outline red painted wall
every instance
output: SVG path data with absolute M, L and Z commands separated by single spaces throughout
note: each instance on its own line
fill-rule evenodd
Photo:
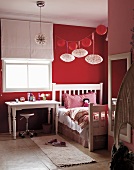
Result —
M 105 41 L 106 35 L 101 36 L 97 34 L 95 34 L 95 52 L 103 57 L 103 61 L 104 60 L 101 64 L 97 65 L 91 65 L 86 62 L 85 62 L 84 58 L 77 59 L 70 63 L 66 63 L 64 62 L 60 59 L 60 55 L 66 52 L 66 47 L 61 47 L 57 46 L 57 41 L 56 37 L 58 36 L 68 41 L 78 41 L 88 36 L 94 31 L 95 31 L 95 28 L 82 27 L 76 26 L 58 25 L 54 24 L 54 60 L 52 64 L 52 81 L 56 83 L 89 83 L 96 83 L 103 82 L 104 84 L 104 103 L 107 103 L 107 49 L 107 42 Z M 1 93 L 0 100 L 0 132 L 6 132 L 8 131 L 7 110 L 7 106 L 5 105 L 5 101 L 10 101 L 16 99 L 14 98 L 19 98 L 22 96 L 27 97 L 27 93 L 26 92 L 22 93 L 4 93 L 0 92 Z M 28 110 L 25 112 L 34 112 L 36 116 L 31 118 L 30 126 L 34 129 L 38 129 L 42 128 L 42 123 L 45 123 L 47 120 L 47 113 L 46 109 L 45 111 L 41 109 L 37 110 L 36 109 L 32 110 Z M 23 119 L 22 121 L 18 120 L 20 119 L 19 114 L 17 114 L 17 130 L 25 129 L 25 125 Z M 92 53 L 92 45 L 91 47 L 86 48 L 84 48 L 90 52 L 88 53 Z M 37 98 L 37 93 L 33 93 Z M 0 81 L 2 82 L 2 80 L 0 77 Z M 50 95 L 49 99 L 51 99 L 51 95 Z M 20 114 L 23 111 L 19 111 Z M 47 92 L 45 93 L 50 93 L 51 94 L 51 92 Z M 1 86 L 0 84 L 0 88 L 1 90 Z M 1 62 L 0 65 L 1 67 Z
M 53 62 L 53 82 L 58 83 L 86 83 L 96 83 L 103 82 L 104 84 L 104 103 L 107 103 L 107 70 L 108 64 L 107 66 L 108 59 L 107 55 L 108 51 L 108 44 L 106 40 L 105 42 L 106 35 L 101 36 L 96 33 L 95 34 L 95 52 L 103 57 L 103 62 L 100 64 L 96 65 L 92 65 L 85 62 L 85 57 L 81 58 L 77 58 L 72 62 L 68 63 L 64 62 L 60 59 L 60 55 L 67 52 L 67 50 L 66 46 L 64 47 L 59 47 L 57 44 L 57 39 L 55 38 L 59 37 L 67 41 L 78 41 L 92 34 L 92 32 L 95 32 L 95 28 L 83 27 L 74 26 L 60 25 L 54 25 L 54 53 L 55 59 Z M 91 55 L 92 51 L 92 45 L 89 47 L 85 48 Z M 71 53 L 70 49 L 68 52 Z
M 112 96 L 113 98 L 117 98 L 120 87 L 121 84 L 125 74 L 126 74 L 127 68 L 127 64 L 126 60 L 122 59 L 124 60 L 116 60 L 112 61 Z
M 54 47 L 55 47 L 54 51 L 55 59 L 53 63 L 53 82 L 60 83 L 96 83 L 103 82 L 104 84 L 104 90 L 105 88 L 107 89 L 105 76 L 107 76 L 107 43 L 105 40 L 106 35 L 102 36 L 95 34 L 95 52 L 103 57 L 104 61 L 100 64 L 96 65 L 91 65 L 86 62 L 84 57 L 82 58 L 77 58 L 72 62 L 68 63 L 64 62 L 60 59 L 60 55 L 66 52 L 67 52 L 66 48 L 57 46 L 57 42 L 55 36 L 54 39 Z M 82 27 L 62 25 L 54 25 L 54 35 L 55 35 L 64 39 L 68 41 L 78 41 L 89 35 L 91 35 L 91 33 L 95 31 L 95 28 Z M 90 52 L 88 53 L 92 53 L 92 45 L 91 47 L 84 48 Z M 107 95 L 106 93 L 104 100 L 104 102 L 107 102 Z M 71 51 L 67 51 L 70 52 L 71 54 Z

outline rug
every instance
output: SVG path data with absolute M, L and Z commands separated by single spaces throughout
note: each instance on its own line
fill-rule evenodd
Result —
M 58 167 L 67 167 L 71 166 L 84 164 L 88 164 L 92 162 L 97 162 L 89 156 L 85 154 L 74 146 L 58 135 L 50 135 L 52 136 L 47 136 L 35 137 L 31 138 L 41 149 L 54 164 Z M 54 146 L 51 144 L 47 144 L 49 140 L 54 139 L 56 138 L 58 141 L 62 141 L 66 142 L 66 147 Z

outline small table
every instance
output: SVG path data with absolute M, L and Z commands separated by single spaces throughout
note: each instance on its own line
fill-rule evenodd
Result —
M 36 101 L 32 102 L 34 101 L 17 102 L 13 101 L 7 102 L 4 103 L 8 106 L 8 118 L 9 132 L 11 135 L 11 114 L 12 112 L 13 122 L 12 120 L 13 126 L 13 138 L 16 139 L 16 111 L 19 110 L 25 109 L 42 108 L 48 108 L 48 123 L 50 123 L 50 111 L 52 107 L 53 109 L 53 125 L 54 123 L 54 118 L 55 120 L 55 131 L 57 135 L 58 129 L 58 108 L 60 104 L 60 102 L 52 100 L 39 100 L 41 101 Z

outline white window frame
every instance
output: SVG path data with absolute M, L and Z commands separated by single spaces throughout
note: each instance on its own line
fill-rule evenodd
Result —
M 25 92 L 38 91 L 36 92 L 40 91 L 44 91 L 51 90 L 52 80 L 52 61 L 46 60 L 26 60 L 28 59 L 24 60 L 26 59 L 22 60 L 24 59 L 20 60 L 10 59 L 5 59 L 7 60 L 2 60 L 2 78 L 3 92 Z M 8 64 L 13 65 L 11 64 L 19 65 L 26 64 L 27 66 L 32 64 L 33 65 L 47 65 L 48 67 L 48 87 L 42 87 L 34 88 L 30 88 L 29 89 L 28 84 L 27 82 L 27 87 L 25 88 L 7 88 L 6 85 L 6 67 Z M 43 78 L 43 75 L 41 75 L 41 78 Z M 27 73 L 28 75 L 28 70 Z

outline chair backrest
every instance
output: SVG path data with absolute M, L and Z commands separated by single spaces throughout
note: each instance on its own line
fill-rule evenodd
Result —
M 124 78 L 120 87 L 120 88 L 117 99 L 115 115 L 114 133 L 114 138 L 116 146 L 117 148 L 119 144 L 119 138 L 120 130 L 123 124 L 130 124 L 134 129 L 134 63 L 133 63 L 127 72 Z

